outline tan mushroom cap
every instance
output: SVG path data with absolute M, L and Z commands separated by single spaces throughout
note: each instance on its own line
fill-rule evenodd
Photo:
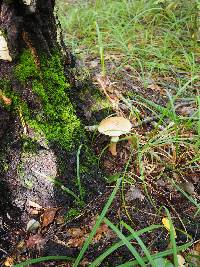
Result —
M 129 120 L 123 117 L 117 116 L 115 117 L 110 117 L 105 119 L 101 121 L 100 125 L 98 127 L 98 131 L 103 134 L 107 135 L 111 137 L 116 137 L 127 133 L 131 130 L 132 126 Z

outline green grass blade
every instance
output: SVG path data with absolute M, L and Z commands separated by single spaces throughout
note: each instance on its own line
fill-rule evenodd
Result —
M 172 183 L 176 189 L 182 193 L 191 203 L 197 207 L 197 211 L 194 216 L 195 218 L 197 215 L 200 211 L 200 205 L 193 197 L 189 195 L 181 188 L 173 181 L 175 180 L 172 180 Z
M 167 208 L 165 206 L 165 208 L 169 222 L 170 226 L 170 239 L 172 247 L 173 252 L 174 266 L 177 267 L 178 267 L 177 249 L 177 247 L 175 237 L 175 233 L 174 229 L 175 229 L 172 222 L 171 216 Z
M 73 263 L 73 267 L 78 267 L 81 260 L 85 252 L 88 248 L 90 243 L 91 243 L 92 239 L 94 236 L 97 230 L 106 214 L 120 186 L 122 178 L 119 178 L 116 183 L 116 185 L 106 204 L 103 209 L 101 213 L 94 226 L 94 227 L 89 236 L 85 242 L 74 264 Z
M 168 256 L 173 254 L 173 249 L 168 249 L 170 250 L 166 250 L 162 252 L 161 252 L 151 255 L 154 260 L 160 258 Z M 132 261 L 130 261 L 123 264 L 118 265 L 117 267 L 131 267 L 138 266 L 138 264 L 136 260 Z M 177 246 L 177 252 L 180 252 L 185 250 L 194 244 L 192 242 L 188 242 L 190 243 L 187 243 L 181 246 Z M 148 262 L 148 258 L 147 257 L 143 257 L 143 260 L 146 262 Z
M 106 218 L 104 218 L 104 222 L 112 229 L 123 242 L 127 247 L 136 259 L 139 265 L 140 263 L 140 266 L 144 266 L 145 267 L 146 265 L 145 263 L 139 254 L 136 250 L 132 245 L 122 233 L 119 229 Z
M 151 255 L 148 250 L 146 246 L 141 239 L 133 229 L 128 225 L 124 222 L 122 221 L 121 223 L 134 237 L 142 249 L 148 259 L 150 264 L 151 264 L 152 267 L 156 267 L 156 266 L 151 256 Z
M 120 241 L 116 243 L 109 248 L 97 258 L 90 264 L 90 267 L 95 267 L 100 265 L 102 261 L 116 250 L 122 246 L 124 245 L 123 241 Z M 135 232 L 138 236 L 144 234 L 144 233 L 154 231 L 152 230 L 157 229 L 163 227 L 162 225 L 152 225 L 150 226 Z M 134 238 L 133 233 L 126 238 L 129 242 L 130 241 Z
M 22 267 L 27 266 L 31 264 L 34 264 L 46 261 L 51 261 L 66 260 L 70 261 L 74 260 L 73 258 L 65 256 L 45 256 L 47 257 L 42 257 L 34 259 L 31 259 L 21 263 L 15 265 L 12 267 Z
M 83 201 L 83 191 L 81 183 L 80 174 L 80 154 L 82 146 L 82 144 L 81 144 L 78 149 L 77 154 L 77 181 L 79 190 L 80 200 Z
M 198 110 L 198 135 L 200 138 L 200 96 L 197 96 Z
M 98 42 L 100 57 L 101 61 L 102 75 L 104 77 L 106 73 L 105 64 L 104 52 L 104 48 L 103 44 L 102 37 L 99 27 L 99 26 L 97 22 L 95 22 L 97 35 L 98 37 Z

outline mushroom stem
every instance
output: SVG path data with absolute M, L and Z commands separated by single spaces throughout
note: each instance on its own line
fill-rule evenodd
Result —
M 110 142 L 109 149 L 109 150 L 113 156 L 116 156 L 117 154 L 116 146 L 119 139 L 119 137 L 112 137 Z
M 109 150 L 113 156 L 116 156 L 117 155 L 116 144 L 118 143 L 114 142 L 111 142 L 109 146 Z

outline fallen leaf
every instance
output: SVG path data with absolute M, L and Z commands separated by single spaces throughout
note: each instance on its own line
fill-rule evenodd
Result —
M 190 254 L 190 259 L 189 257 L 190 261 L 190 264 L 191 262 L 192 266 L 200 266 L 200 241 L 196 241 L 198 242 L 195 244 L 193 249 L 191 250 L 189 254 Z
M 56 223 L 59 225 L 64 224 L 65 223 L 65 219 L 64 216 L 58 216 L 56 219 Z
M 162 222 L 164 226 L 168 231 L 169 233 L 170 231 L 170 224 L 168 218 L 164 218 L 163 217 Z M 176 237 L 176 232 L 173 226 L 174 236 L 176 239 L 177 235 Z
M 108 226 L 104 223 L 100 225 L 96 232 L 95 236 L 93 238 L 93 243 L 97 243 L 104 237 L 111 232 L 111 231 Z
M 74 237 L 80 237 L 84 236 L 87 232 L 85 228 L 69 228 L 67 232 L 69 236 Z
M 90 265 L 90 263 L 87 258 L 85 258 L 80 262 L 80 266 L 82 267 L 86 267 Z
M 43 244 L 44 246 L 45 240 L 40 234 L 37 234 L 33 235 L 28 238 L 28 240 L 26 240 L 26 244 L 27 248 L 32 248 L 36 246 L 36 245 L 38 246 L 42 246 Z
M 43 214 L 42 225 L 42 227 L 45 227 L 52 223 L 55 217 L 56 213 L 58 210 L 58 208 L 48 208 L 50 209 L 46 209 Z
M 95 236 L 93 238 L 93 243 L 96 243 L 100 241 L 101 239 L 106 237 L 107 238 L 111 238 L 115 236 L 113 232 L 107 225 L 108 224 L 102 223 L 97 230 Z M 91 232 L 98 218 L 98 216 L 95 216 L 91 221 L 89 225 L 90 230 Z
M 142 193 L 140 189 L 136 187 L 132 186 L 128 191 L 125 196 L 126 201 L 131 201 L 137 199 L 141 200 L 142 202 L 145 197 Z
M 88 224 L 88 229 L 84 228 L 74 228 L 68 229 L 67 233 L 71 238 L 68 240 L 67 245 L 70 247 L 75 247 L 79 248 L 82 247 L 83 244 L 87 238 L 96 221 L 97 217 L 94 217 L 91 221 L 89 225 Z M 107 237 L 110 238 L 114 236 L 113 232 L 109 228 L 105 223 L 102 223 L 98 229 L 97 230 L 95 235 L 92 240 L 93 244 L 98 243 L 103 237 Z
M 179 254 L 177 255 L 178 261 L 178 267 L 185 267 L 186 265 L 185 264 L 186 262 L 183 256 Z
M 0 89 L 0 99 L 2 99 L 2 101 L 3 101 L 5 105 L 11 105 L 12 104 L 12 100 L 4 95 Z
M 80 247 L 78 248 L 82 247 L 82 246 L 89 234 L 88 233 L 88 232 L 85 227 L 83 228 L 74 228 L 76 227 L 68 229 L 67 233 L 71 238 L 68 240 L 67 245 L 70 247 Z
M 177 110 L 180 115 L 185 116 L 191 116 L 189 117 L 193 116 L 193 114 L 198 110 L 194 107 L 189 106 L 186 106 L 182 107 Z
M 162 88 L 156 84 L 152 83 L 153 84 L 149 84 L 147 88 L 150 89 L 154 90 L 155 91 L 162 91 Z
M 199 256 L 200 254 L 200 241 L 197 241 L 197 242 L 194 247 L 194 250 L 198 252 Z
M 29 200 L 28 199 L 27 204 L 28 206 L 34 208 L 38 210 L 42 209 L 42 206 L 33 201 Z
M 19 250 L 23 248 L 25 244 L 25 242 L 26 241 L 22 240 L 17 244 L 17 249 Z
M 32 215 L 38 215 L 41 210 L 42 210 L 42 206 L 41 206 L 35 202 L 34 202 L 30 200 L 28 200 L 26 204 L 27 210 L 28 213 Z
M 81 248 L 87 237 L 85 235 L 84 237 L 78 238 L 72 238 L 68 240 L 67 245 L 70 247 L 74 247 Z
M 162 187 L 166 186 L 166 182 L 164 180 L 160 179 L 156 181 L 157 185 Z
M 194 195 L 195 193 L 195 189 L 194 185 L 190 182 L 184 182 L 180 184 L 180 186 L 183 190 L 191 195 Z
M 127 46 L 129 50 L 132 50 L 133 48 L 133 44 L 132 43 L 128 43 L 128 46 Z
M 98 60 L 94 60 L 90 62 L 90 67 L 92 68 L 96 68 L 98 65 Z
M 10 257 L 6 258 L 6 259 L 4 263 L 4 266 L 8 267 L 12 267 L 14 263 L 14 259 Z
M 31 219 L 27 224 L 26 231 L 29 232 L 33 232 L 39 228 L 40 227 L 40 223 L 36 220 L 35 219 Z

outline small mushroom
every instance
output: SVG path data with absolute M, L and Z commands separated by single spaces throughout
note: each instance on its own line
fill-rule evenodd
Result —
M 116 146 L 120 136 L 127 133 L 131 130 L 132 126 L 129 120 L 123 117 L 119 117 L 117 116 L 115 117 L 110 117 L 103 120 L 101 122 L 98 127 L 98 131 L 103 134 L 107 135 L 111 137 L 110 145 L 109 146 L 109 150 L 113 156 L 115 156 L 117 155 Z

